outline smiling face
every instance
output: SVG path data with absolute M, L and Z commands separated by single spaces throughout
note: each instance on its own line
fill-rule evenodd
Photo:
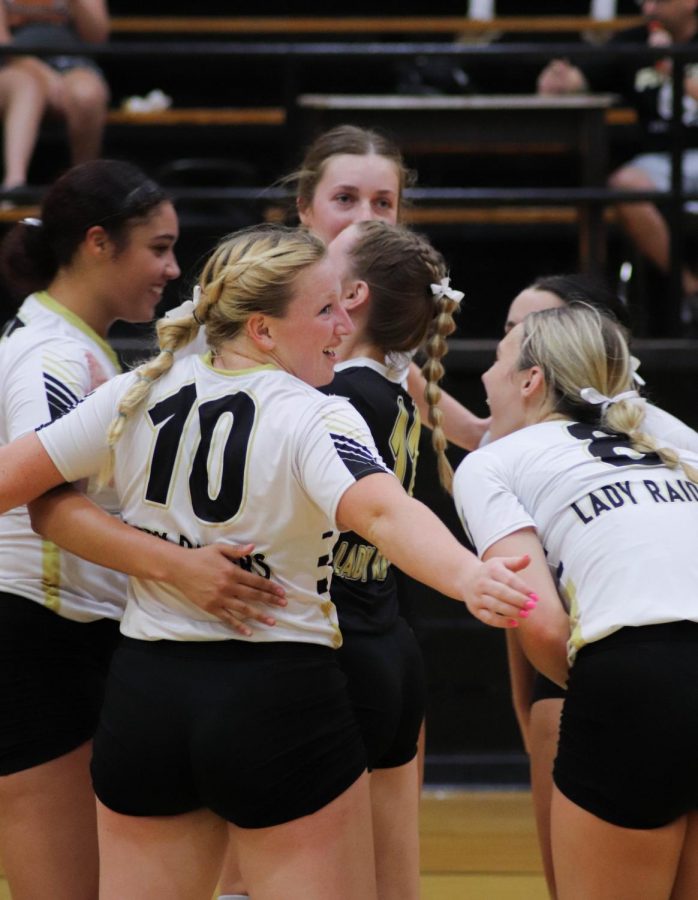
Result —
M 392 224 L 397 222 L 400 197 L 400 177 L 396 163 L 385 157 L 375 154 L 358 155 L 350 154 L 340 154 L 329 158 L 310 202 L 302 207 L 299 203 L 300 222 L 328 243 L 352 223 L 369 220 L 380 219 Z
M 490 433 L 493 440 L 511 433 L 529 424 L 526 419 L 526 406 L 522 387 L 528 380 L 530 370 L 519 371 L 517 367 L 520 352 L 523 329 L 522 325 L 517 325 L 499 342 L 494 363 L 482 376 L 492 419 Z
M 353 327 L 341 303 L 340 280 L 332 262 L 327 256 L 307 268 L 296 279 L 292 297 L 282 318 L 265 317 L 265 324 L 273 344 L 269 354 L 277 365 L 312 386 L 317 387 L 330 383 L 334 375 L 335 349 L 340 345 L 342 337 L 352 331 Z
M 126 246 L 118 248 L 107 239 L 107 249 L 109 253 L 100 276 L 108 290 L 111 299 L 109 313 L 112 319 L 122 319 L 129 322 L 147 322 L 152 320 L 167 283 L 179 276 L 180 270 L 175 257 L 174 246 L 179 234 L 177 215 L 171 203 L 166 201 L 157 206 L 145 220 L 138 222 L 128 229 Z

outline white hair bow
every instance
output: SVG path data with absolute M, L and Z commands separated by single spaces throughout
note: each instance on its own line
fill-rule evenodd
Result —
M 433 283 L 430 285 L 432 293 L 435 298 L 447 297 L 449 299 L 457 303 L 460 303 L 464 296 L 463 292 L 451 288 L 449 276 L 442 278 L 438 284 Z
M 628 399 L 639 398 L 638 392 L 634 390 L 626 391 L 618 394 L 613 397 L 608 397 L 602 394 L 593 387 L 587 387 L 580 390 L 580 396 L 586 402 L 595 405 L 602 405 L 603 412 L 611 404 Z
M 630 355 L 630 366 L 632 378 L 635 383 L 641 387 L 645 385 L 645 380 L 639 375 L 638 371 L 640 364 L 640 360 L 636 357 Z
M 190 316 L 194 318 L 199 324 L 202 324 L 196 313 L 196 309 L 198 305 L 201 294 L 201 289 L 199 285 L 196 285 L 193 290 L 192 297 L 173 309 L 168 310 L 165 314 L 165 318 L 174 319 Z

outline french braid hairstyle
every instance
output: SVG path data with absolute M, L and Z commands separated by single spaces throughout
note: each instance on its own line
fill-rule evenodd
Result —
M 446 339 L 455 329 L 453 314 L 459 303 L 445 295 L 435 296 L 430 285 L 440 283 L 446 275 L 446 266 L 443 258 L 425 237 L 404 227 L 375 220 L 356 223 L 357 238 L 348 252 L 352 276 L 367 283 L 370 294 L 369 316 L 366 328 L 366 338 L 383 353 L 389 361 L 400 354 L 409 354 L 422 347 L 428 358 L 422 369 L 427 382 L 425 395 L 429 409 L 429 422 L 432 428 L 432 445 L 436 454 L 440 482 L 447 491 L 451 491 L 453 471 L 446 454 L 447 442 L 442 425 L 442 414 L 438 406 L 441 395 L 439 382 L 445 373 L 441 360 L 447 351 Z
M 581 398 L 580 391 L 588 386 L 609 399 L 634 389 L 629 349 L 621 326 L 595 308 L 579 303 L 574 305 L 532 313 L 524 319 L 522 341 L 517 367 L 521 371 L 534 366 L 540 367 L 544 376 L 553 413 L 583 423 L 605 427 L 614 433 L 627 435 L 633 449 L 644 454 L 655 453 L 668 468 L 681 468 L 688 479 L 698 483 L 698 470 L 683 461 L 674 449 L 661 447 L 656 437 L 642 430 L 646 406 L 641 398 L 633 397 L 606 404 L 593 404 Z
M 122 435 L 126 421 L 147 397 L 154 382 L 172 367 L 174 353 L 191 342 L 203 324 L 209 346 L 215 351 L 226 341 L 235 337 L 252 314 L 259 313 L 282 318 L 292 298 L 295 280 L 309 266 L 321 260 L 326 254 L 325 244 L 309 232 L 277 225 L 262 225 L 243 229 L 228 236 L 221 241 L 206 262 L 199 278 L 200 297 L 195 309 L 181 317 L 159 319 L 156 326 L 159 354 L 134 370 L 135 382 L 125 393 L 119 405 L 117 415 L 110 424 L 107 435 L 109 446 L 113 448 Z M 110 458 L 108 469 L 101 473 L 102 482 L 108 480 L 114 462 Z

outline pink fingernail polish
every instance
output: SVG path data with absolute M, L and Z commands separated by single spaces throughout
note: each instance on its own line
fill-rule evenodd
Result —
M 529 611 L 525 609 L 521 609 L 519 613 L 519 617 L 522 618 L 527 618 L 529 615 Z
M 513 619 L 509 619 L 507 623 L 509 627 L 515 628 L 518 627 L 518 622 Z
M 536 602 L 532 600 L 528 600 L 524 606 L 524 609 L 531 610 L 536 608 Z
M 532 592 L 531 591 L 528 595 L 531 600 L 535 603 L 537 603 L 540 599 L 536 593 Z

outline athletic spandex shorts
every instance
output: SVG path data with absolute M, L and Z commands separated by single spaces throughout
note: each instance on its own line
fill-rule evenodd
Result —
M 175 815 L 205 807 L 242 828 L 268 827 L 311 814 L 331 802 L 354 783 L 366 767 L 365 751 L 346 689 L 346 680 L 333 649 L 311 644 L 280 642 L 250 644 L 240 640 L 205 642 L 145 641 L 124 638 L 114 657 L 101 718 L 95 739 L 92 771 L 96 795 L 111 810 L 133 816 Z
M 537 672 L 534 679 L 531 701 L 531 705 L 541 700 L 554 699 L 565 699 L 567 692 L 566 690 L 554 682 Z
M 555 784 L 568 799 L 605 821 L 627 828 L 648 829 L 664 826 L 698 806 L 698 623 L 679 622 L 623 629 L 581 649 L 572 668 L 561 721 L 559 746 L 554 768 Z
M 12 774 L 63 756 L 89 740 L 95 732 L 101 706 L 108 667 L 114 648 L 120 639 L 118 622 L 108 619 L 84 623 L 63 618 L 30 599 L 6 593 L 0 594 L 0 775 Z
M 418 735 L 424 715 L 426 696 L 425 674 L 422 654 L 412 629 L 402 618 L 398 619 L 387 633 L 375 634 L 343 632 L 344 643 L 338 652 L 339 662 L 347 676 L 349 696 L 353 704 L 366 749 L 369 769 L 398 767 L 407 763 L 416 756 Z

